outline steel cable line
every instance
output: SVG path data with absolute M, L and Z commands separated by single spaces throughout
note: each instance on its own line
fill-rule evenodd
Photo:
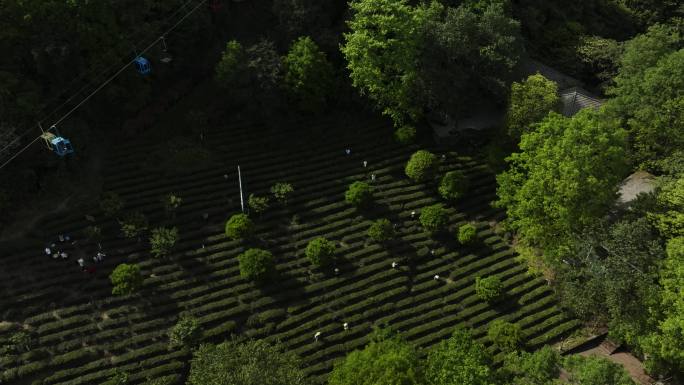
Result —
M 98 79 L 109 73 L 121 63 L 120 58 L 103 71 L 101 71 L 95 76 L 91 80 L 87 80 L 86 84 L 73 94 L 59 106 L 53 109 L 50 113 L 46 115 L 39 121 L 39 125 L 49 118 L 79 95 L 90 86 Z M 57 100 L 63 95 L 65 95 L 70 88 L 79 81 L 89 78 L 93 74 L 95 73 L 95 68 L 79 76 L 71 81 L 62 92 L 52 98 L 52 99 L 48 105 Z M 172 18 L 194 1 L 195 0 L 188 0 L 179 6 L 173 13 L 166 17 L 154 31 L 154 35 Z M 28 128 L 0 150 L 0 154 L 28 135 L 32 130 Z M 129 40 L 135 35 L 148 34 L 143 31 L 131 35 L 123 41 Z M 147 39 L 143 38 L 134 43 L 133 46 L 141 45 Z
M 41 123 L 59 110 L 81 93 L 97 79 L 112 71 L 116 66 L 120 64 L 121 60 L 111 65 L 106 69 L 90 80 L 78 91 L 60 105 L 54 109 L 40 121 Z M 179 6 L 172 14 L 168 16 L 161 22 L 159 27 L 154 31 L 154 35 L 172 18 L 188 5 L 195 0 L 188 0 Z M 144 34 L 147 35 L 144 31 L 140 31 L 125 39 L 122 41 L 129 41 L 135 35 L 140 35 Z M 88 73 L 87 73 L 75 79 L 72 84 L 76 81 L 84 79 Z M 143 38 L 133 45 L 134 47 L 141 44 L 146 39 Z M 64 94 L 66 92 L 62 92 L 58 97 Z M 92 70 L 91 69 L 90 74 L 96 71 Z M 71 85 L 68 86 L 70 89 Z
M 50 127 L 54 127 L 72 114 L 76 110 L 104 87 L 116 78 L 121 73 L 135 61 L 136 57 L 125 64 L 115 73 L 104 82 L 102 83 L 79 103 L 60 118 Z M 148 51 L 160 41 L 162 37 L 170 33 L 184 21 L 188 17 L 203 5 L 208 0 L 201 0 L 198 4 L 187 13 L 159 37 L 155 38 L 153 42 L 144 48 L 139 54 L 143 54 Z M 29 143 L 6 161 L 0 165 L 0 170 L 31 146 L 34 143 L 42 137 L 40 135 Z M 184 7 L 193 0 L 190 0 L 181 7 Z M 19 139 L 17 137 L 10 145 L 11 145 Z M 27 134 L 23 134 L 20 138 L 24 136 Z

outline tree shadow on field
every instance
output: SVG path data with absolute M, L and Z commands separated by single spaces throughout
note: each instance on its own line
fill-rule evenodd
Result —
M 363 209 L 362 213 L 364 217 L 370 220 L 375 220 L 385 218 L 392 220 L 394 216 L 396 220 L 396 215 L 391 211 L 390 206 L 384 203 L 375 202 L 368 207 Z
M 305 292 L 304 288 L 306 283 L 302 282 L 286 272 L 276 272 L 255 283 L 256 288 L 265 296 L 271 297 L 281 304 L 288 304 L 299 300 L 305 298 Z
M 142 290 L 139 295 L 139 304 L 141 304 L 140 311 L 147 315 L 150 318 L 175 318 L 181 311 L 176 300 L 172 298 L 165 292 L 156 288 L 147 288 L 149 289 Z
M 417 265 L 420 263 L 421 257 L 419 257 L 418 252 L 414 245 L 400 237 L 398 237 L 385 244 L 385 247 L 390 255 L 393 257 L 393 261 L 399 263 L 400 268 L 407 269 L 409 281 L 409 292 L 413 285 L 414 279 L 417 274 Z
M 213 268 L 205 262 L 204 258 L 206 253 L 197 253 L 193 255 L 189 255 L 175 256 L 169 259 L 168 262 L 176 264 L 189 274 L 191 279 L 207 281 L 213 270 Z

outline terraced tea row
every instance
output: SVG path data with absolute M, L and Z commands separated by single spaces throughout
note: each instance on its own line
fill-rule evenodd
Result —
M 147 215 L 153 227 L 162 223 L 178 226 L 182 236 L 175 250 L 167 259 L 153 259 L 147 252 L 148 243 L 119 238 L 117 222 L 105 219 L 95 207 L 90 212 L 51 218 L 41 226 L 49 233 L 68 232 L 77 234 L 89 224 L 83 214 L 94 214 L 105 236 L 101 243 L 109 253 L 94 277 L 84 277 L 73 262 L 46 260 L 34 251 L 42 247 L 14 251 L 1 262 L 9 273 L 33 265 L 31 276 L 11 273 L 3 288 L 11 299 L 11 312 L 36 338 L 31 352 L 3 359 L 3 382 L 37 378 L 43 384 L 90 384 L 103 382 L 118 370 L 128 371 L 130 383 L 137 384 L 149 377 L 170 376 L 179 383 L 188 367 L 189 351 L 168 349 L 166 333 L 183 310 L 193 313 L 202 325 L 205 341 L 218 342 L 234 334 L 280 342 L 303 358 L 307 372 L 322 383 L 335 360 L 366 343 L 372 325 L 387 324 L 404 332 L 409 340 L 426 349 L 448 336 L 457 324 L 473 326 L 476 335 L 496 354 L 485 338 L 488 322 L 501 318 L 521 324 L 529 344 L 539 345 L 553 340 L 577 326 L 559 310 L 550 290 L 543 281 L 527 275 L 506 244 L 486 224 L 502 215 L 488 205 L 493 196 L 494 178 L 479 161 L 447 153 L 439 172 L 457 169 L 465 172 L 472 186 L 468 195 L 448 210 L 450 231 L 467 222 L 476 221 L 480 244 L 463 248 L 453 238 L 429 238 L 411 212 L 439 201 L 433 184 L 415 184 L 402 175 L 404 164 L 416 147 L 401 147 L 387 141 L 382 122 L 370 120 L 357 124 L 368 129 L 350 133 L 344 140 L 320 133 L 336 124 L 332 119 L 304 131 L 295 141 L 291 132 L 274 132 L 268 141 L 281 145 L 265 153 L 247 149 L 265 147 L 258 127 L 247 125 L 210 133 L 213 142 L 206 145 L 215 151 L 222 166 L 166 177 L 139 166 L 155 144 L 121 147 L 109 159 L 105 188 L 121 195 L 126 202 L 125 212 L 139 211 Z M 275 181 L 288 181 L 297 191 L 286 207 L 274 206 L 257 221 L 258 244 L 272 251 L 277 258 L 277 278 L 259 287 L 240 278 L 237 257 L 248 245 L 244 242 L 226 240 L 222 221 L 238 210 L 237 183 L 231 170 L 239 163 L 245 170 L 249 192 L 264 196 Z M 119 262 L 138 262 L 145 276 L 143 294 L 131 297 L 112 297 L 106 276 Z M 338 271 L 313 269 L 302 252 L 308 241 L 321 235 L 337 243 Z M 342 200 L 348 183 L 368 179 L 375 173 L 374 192 L 375 207 L 365 212 L 353 208 Z M 507 295 L 501 304 L 492 306 L 479 300 L 473 289 L 475 277 L 496 274 L 502 279 Z M 366 234 L 373 218 L 386 217 L 398 226 L 398 238 L 386 246 L 368 242 Z M 184 199 L 174 220 L 164 218 L 158 198 L 170 192 L 176 193 Z M 349 145 L 354 152 L 347 157 L 342 150 Z M 309 143 L 298 149 L 292 142 Z M 209 213 L 209 221 L 202 220 L 201 213 Z M 312 336 L 321 331 L 318 343 Z M 1 333 L 0 343 L 9 335 Z

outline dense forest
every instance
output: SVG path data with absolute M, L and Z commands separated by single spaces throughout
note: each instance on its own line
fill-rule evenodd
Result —
M 26 215 L 39 215 L 75 192 L 84 205 L 117 206 L 116 197 L 102 195 L 92 171 L 105 151 L 155 135 L 172 149 L 151 159 L 176 168 L 204 160 L 203 142 L 206 129 L 217 122 L 210 111 L 195 110 L 180 118 L 189 128 L 166 134 L 149 128 L 196 85 L 208 78 L 219 92 L 210 97 L 239 118 L 287 130 L 284 122 L 300 116 L 326 116 L 345 109 L 367 110 L 382 115 L 393 128 L 393 139 L 405 146 L 431 140 L 430 123 L 436 115 L 457 121 L 480 111 L 502 111 L 502 124 L 477 133 L 477 141 L 453 145 L 456 150 L 482 156 L 496 175 L 496 198 L 492 205 L 507 215 L 496 230 L 516 249 L 533 274 L 546 278 L 564 309 L 586 325 L 607 327 L 610 339 L 632 350 L 655 378 L 684 381 L 684 6 L 678 0 L 413 0 L 275 0 L 269 1 L 149 0 L 99 1 L 77 0 L 6 0 L 0 2 L 0 214 L 0 229 L 8 230 Z M 330 385 L 377 384 L 553 384 L 563 372 L 569 384 L 631 384 L 622 369 L 604 360 L 561 356 L 549 347 L 527 353 L 514 324 L 490 324 L 488 338 L 505 354 L 495 359 L 463 328 L 424 354 L 389 328 L 377 328 L 367 345 L 337 363 L 327 380 Z M 197 345 L 197 323 L 190 318 L 180 321 L 170 336 L 180 346 L 194 349 L 187 384 L 308 384 L 296 355 L 257 340 Z M 527 74 L 522 67 L 533 59 L 573 77 L 586 89 L 600 96 L 602 107 L 584 109 L 571 116 L 563 113 L 560 85 L 539 73 Z M 75 145 L 76 155 L 62 160 L 34 141 L 53 123 Z M 635 172 L 649 173 L 654 189 L 627 202 L 619 200 L 622 182 Z M 415 181 L 427 180 L 434 154 L 417 152 L 406 167 L 406 176 Z M 272 257 L 252 248 L 240 256 L 254 265 L 241 276 L 257 281 Z M 462 174 L 442 178 L 438 192 L 447 200 L 461 196 Z M 126 295 L 134 292 L 135 271 L 122 271 L 113 294 Z M 156 232 L 153 253 L 166 254 L 179 234 Z M 306 256 L 320 266 L 335 250 L 322 240 Z M 127 64 L 140 55 L 152 61 L 152 75 L 142 76 Z M 242 239 L 249 218 L 232 218 L 225 230 Z M 366 186 L 356 185 L 345 199 L 352 205 L 363 206 Z M 381 241 L 392 237 L 391 223 L 378 222 L 372 236 Z M 266 211 L 269 203 L 254 196 L 248 200 L 253 212 Z M 272 192 L 283 202 L 293 187 L 281 185 Z M 15 345 L 4 349 L 22 351 L 20 334 Z

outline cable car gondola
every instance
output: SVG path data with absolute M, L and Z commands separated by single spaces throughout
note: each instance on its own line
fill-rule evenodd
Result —
M 47 146 L 47 148 L 54 152 L 57 155 L 61 157 L 74 153 L 74 150 L 70 140 L 59 135 L 56 126 L 52 125 L 47 131 L 43 131 L 41 138 L 43 138 Z M 56 134 L 54 134 L 49 130 L 54 130 Z
M 134 64 L 138 72 L 142 75 L 146 75 L 150 73 L 151 72 L 151 68 L 149 60 L 141 56 L 137 56 L 134 61 Z

